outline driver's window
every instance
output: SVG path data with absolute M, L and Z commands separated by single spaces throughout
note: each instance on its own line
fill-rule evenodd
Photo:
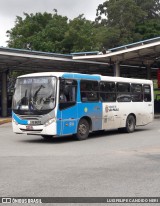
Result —
M 66 80 L 61 79 L 60 82 L 59 100 L 59 106 L 60 110 L 65 109 L 72 106 L 76 104 L 77 88 L 77 82 L 76 80 L 64 79 Z

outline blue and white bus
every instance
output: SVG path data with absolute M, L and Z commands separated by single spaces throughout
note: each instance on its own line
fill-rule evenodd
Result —
M 18 77 L 15 86 L 15 90 L 13 98 L 12 113 L 12 123 L 14 132 L 20 134 L 25 134 L 40 135 L 46 139 L 50 139 L 55 136 L 60 136 L 74 134 L 79 140 L 83 140 L 87 138 L 90 132 L 102 130 L 119 129 L 129 133 L 134 131 L 136 126 L 141 126 L 152 122 L 154 114 L 154 109 L 153 84 L 151 80 L 134 79 L 118 77 L 110 77 L 98 75 L 91 75 L 75 73 L 48 72 L 46 73 L 36 73 L 24 75 Z

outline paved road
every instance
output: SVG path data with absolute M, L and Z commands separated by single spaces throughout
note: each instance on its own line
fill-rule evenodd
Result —
M 87 141 L 75 141 L 72 136 L 55 139 L 51 142 L 46 142 L 37 136 L 17 135 L 12 133 L 11 124 L 9 123 L 0 126 L 0 196 L 76 196 L 111 196 L 116 197 L 139 196 L 160 196 L 160 121 L 158 118 L 151 124 L 144 127 L 139 127 L 133 134 L 124 134 L 117 131 L 110 131 L 106 132 L 102 135 L 92 135 Z

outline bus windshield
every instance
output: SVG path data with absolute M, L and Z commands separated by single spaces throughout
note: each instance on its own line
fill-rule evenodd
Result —
M 55 105 L 56 89 L 56 78 L 54 77 L 28 77 L 30 78 L 24 77 L 26 78 L 21 78 L 17 79 L 15 87 L 15 92 L 13 97 L 13 101 L 12 108 L 13 106 L 13 111 L 18 114 L 45 114 L 49 112 L 54 109 Z

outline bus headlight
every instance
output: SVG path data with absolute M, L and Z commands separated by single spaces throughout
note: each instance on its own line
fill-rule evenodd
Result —
M 44 125 L 44 126 L 48 126 L 54 122 L 55 122 L 55 118 L 51 119 L 49 119 Z

